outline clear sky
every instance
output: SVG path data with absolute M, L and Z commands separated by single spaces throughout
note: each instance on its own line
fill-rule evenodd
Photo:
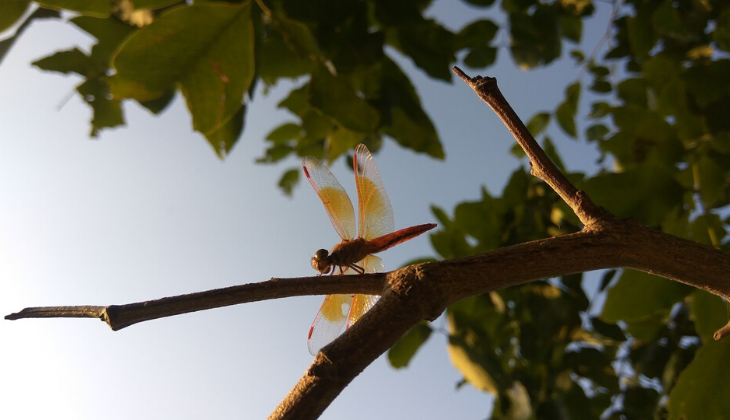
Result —
M 255 165 L 254 160 L 263 154 L 265 134 L 291 116 L 275 107 L 293 84 L 282 83 L 265 97 L 260 88 L 247 114 L 245 133 L 226 161 L 220 161 L 202 137 L 191 130 L 190 117 L 180 96 L 160 118 L 133 104 L 125 105 L 127 127 L 104 131 L 98 140 L 88 139 L 90 110 L 76 95 L 58 109 L 81 79 L 38 71 L 29 63 L 56 51 L 78 47 L 88 52 L 93 40 L 69 25 L 47 22 L 32 24 L 0 65 L 0 314 L 5 315 L 28 306 L 121 304 L 282 277 L 313 275 L 308 259 L 317 249 L 334 245 L 339 240 L 318 199 L 306 181 L 287 199 L 275 186 L 283 170 L 302 165 L 294 158 L 276 166 Z M 130 419 L 266 418 L 313 360 L 306 347 L 306 334 L 323 298 L 315 296 L 247 304 L 147 322 L 114 333 L 98 320 L 78 319 L 0 321 L 0 419 Z M 395 212 L 396 228 L 436 221 L 428 208 L 434 204 L 451 212 L 456 202 L 479 198 L 481 184 L 497 195 L 520 162 L 506 154 L 514 141 L 495 115 L 457 78 L 452 84 L 433 81 L 391 49 L 390 53 L 413 79 L 426 109 L 438 128 L 448 158 L 442 162 L 412 153 L 389 140 L 375 158 Z M 491 403 L 489 396 L 470 387 L 454 388 L 461 376 L 449 362 L 444 334 L 435 334 L 406 369 L 394 370 L 382 356 L 354 381 L 325 412 L 324 419 L 425 418 L 485 419 Z M 525 120 L 538 111 L 552 109 L 562 100 L 564 87 L 581 73 L 569 59 L 541 71 L 523 72 L 513 66 L 505 48 L 500 49 L 498 66 L 480 74 L 497 77 L 503 93 Z M 452 29 L 487 15 L 504 22 L 499 13 L 468 8 L 461 3 L 437 1 L 428 13 Z M 553 127 L 553 137 L 570 170 L 592 169 L 597 155 L 591 147 L 569 140 Z M 433 255 L 426 235 L 380 254 L 387 269 L 394 269 L 413 258 Z M 590 51 L 605 30 L 609 9 L 601 10 L 587 28 L 586 50 Z M 341 159 L 331 169 L 354 198 L 353 177 Z M 507 45 L 506 33 L 500 32 L 501 46 Z M 464 68 L 472 77 L 478 72 Z

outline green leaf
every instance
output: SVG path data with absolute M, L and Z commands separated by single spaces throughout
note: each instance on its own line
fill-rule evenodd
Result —
M 562 35 L 567 39 L 575 43 L 579 43 L 581 39 L 583 22 L 580 16 L 562 15 L 559 18 L 560 26 Z
M 90 134 L 91 137 L 97 137 L 101 129 L 115 127 L 124 124 L 123 112 L 121 106 L 121 101 L 114 99 L 109 99 L 110 94 L 108 85 L 99 79 L 96 78 L 87 80 L 76 88 L 79 93 L 82 97 L 92 108 L 93 112 L 93 116 L 91 121 L 92 127 Z
M 534 115 L 529 121 L 526 126 L 529 132 L 535 137 L 542 133 L 548 124 L 550 120 L 551 115 L 547 112 L 543 112 Z
M 15 42 L 30 24 L 37 19 L 60 18 L 60 13 L 56 11 L 42 8 L 38 8 L 16 29 L 15 34 L 0 41 L 0 64 Z M 9 2 L 14 0 L 5 0 Z
M 290 123 L 285 123 L 279 126 L 270 132 L 266 137 L 266 139 L 271 141 L 274 143 L 284 143 L 290 140 L 297 139 L 301 134 L 302 129 L 298 124 L 289 122 Z
M 628 36 L 629 38 L 631 51 L 635 59 L 641 59 L 648 55 L 648 54 L 656 42 L 656 35 L 653 30 L 651 23 L 651 20 L 647 14 L 640 13 L 636 16 L 631 16 L 627 17 L 628 29 Z
M 33 62 L 33 65 L 43 70 L 60 72 L 64 74 L 75 73 L 84 76 L 90 76 L 98 69 L 95 61 L 75 47 L 74 49 L 65 51 L 59 51 L 47 57 Z
M 280 188 L 286 196 L 291 197 L 293 189 L 298 183 L 299 179 L 299 169 L 297 168 L 286 170 L 278 182 L 279 189 Z
M 17 22 L 23 15 L 31 2 L 28 0 L 0 0 L 0 33 L 6 30 Z
M 585 134 L 587 140 L 592 141 L 599 141 L 604 139 L 606 135 L 610 132 L 609 128 L 602 124 L 596 124 L 587 128 Z
M 38 4 L 46 8 L 58 10 L 64 10 L 80 12 L 85 15 L 100 17 L 106 17 L 110 15 L 111 9 L 111 0 L 37 0 Z
M 589 347 L 585 347 L 566 353 L 565 358 L 565 366 L 573 370 L 579 376 L 590 379 L 597 385 L 605 388 L 613 392 L 619 392 L 619 387 L 618 378 L 614 369 L 611 365 L 612 360 L 608 358 L 606 354 L 597 349 Z
M 562 172 L 566 172 L 566 170 L 558 152 L 553 143 L 549 137 L 545 136 L 543 143 L 543 149 L 550 159 L 558 168 Z
M 510 13 L 510 26 L 511 44 L 510 49 L 514 61 L 521 69 L 529 69 L 537 66 L 548 64 L 560 56 L 562 45 L 559 32 L 558 16 L 555 10 L 551 10 L 549 6 L 541 6 L 531 15 L 520 13 Z
M 728 322 L 728 305 L 722 298 L 707 292 L 700 290 L 694 290 L 691 295 L 691 301 L 690 314 L 696 330 L 705 343 L 712 341 L 714 332 Z
M 698 182 L 700 195 L 704 204 L 708 208 L 712 208 L 726 204 L 728 200 L 728 184 L 726 176 L 727 171 L 720 167 L 716 160 L 711 158 L 704 154 L 695 164 L 699 178 Z
M 673 208 L 682 204 L 684 192 L 681 186 L 674 178 L 672 173 L 661 167 L 650 165 L 643 165 L 642 167 L 633 169 L 620 173 L 604 173 L 588 179 L 578 187 L 583 190 L 598 204 L 606 208 L 619 218 L 636 218 L 649 225 L 659 225 Z
M 163 93 L 159 98 L 145 101 L 139 101 L 139 104 L 147 109 L 155 115 L 159 114 L 171 103 L 175 96 L 175 90 L 171 90 Z
M 410 330 L 392 347 L 388 350 L 388 359 L 392 367 L 398 369 L 407 367 L 409 363 L 418 350 L 428 339 L 433 331 L 425 322 L 417 325 Z
M 497 53 L 497 49 L 492 47 L 481 46 L 483 47 L 475 47 L 471 49 L 464 59 L 464 64 L 472 68 L 483 68 L 487 67 L 491 65 L 496 61 Z
M 105 69 L 109 67 L 112 55 L 115 53 L 123 41 L 138 29 L 121 21 L 117 17 L 99 18 L 88 16 L 76 16 L 69 21 L 96 38 L 98 42 L 92 47 L 91 54 L 91 58 L 102 64 Z
M 388 42 L 413 60 L 414 64 L 423 70 L 431 77 L 447 81 L 451 81 L 452 73 L 449 65 L 454 62 L 455 40 L 455 35 L 431 18 L 417 23 L 400 25 L 389 31 Z
M 466 25 L 456 34 L 455 41 L 457 49 L 470 48 L 475 48 L 488 46 L 490 41 L 494 38 L 499 28 L 493 21 L 485 19 L 486 20 L 477 20 Z
M 248 89 L 254 77 L 253 43 L 254 43 L 249 3 L 242 5 L 209 3 L 205 4 L 179 7 L 163 14 L 151 24 L 139 30 L 126 41 L 113 60 L 119 78 L 139 83 L 148 91 L 167 91 L 178 81 L 192 115 L 194 129 L 204 134 L 210 134 L 230 120 L 241 108 L 244 94 Z
M 565 100 L 557 108 L 555 114 L 557 120 L 561 128 L 572 137 L 575 138 L 577 134 L 576 124 L 575 123 L 575 116 L 577 112 L 581 89 L 581 84 L 577 82 L 566 87 Z
M 223 159 L 228 155 L 237 141 L 243 131 L 245 118 L 246 106 L 242 105 L 235 115 L 224 124 L 211 132 L 208 132 L 205 136 L 208 142 L 213 148 L 219 158 Z
M 320 68 L 313 76 L 309 86 L 309 104 L 344 127 L 351 130 L 366 133 L 374 131 L 379 125 L 379 113 L 368 102 L 359 97 L 351 85 L 341 77 L 334 76 L 326 69 Z
M 348 130 L 342 127 L 339 127 L 329 133 L 326 142 L 329 148 L 328 160 L 331 162 L 347 151 L 353 149 L 358 144 L 362 142 L 367 138 L 365 134 L 354 131 Z
M 609 322 L 625 321 L 629 322 L 638 321 L 650 317 L 658 312 L 666 311 L 692 291 L 692 287 L 673 281 L 665 279 L 646 273 L 625 268 L 617 284 L 609 290 L 601 315 L 602 320 Z
M 622 342 L 626 340 L 626 336 L 625 335 L 619 326 L 614 323 L 607 323 L 597 317 L 593 317 L 590 319 L 593 327 L 595 331 L 605 337 L 613 340 L 618 342 Z
M 726 52 L 730 52 L 730 8 L 725 8 L 720 14 L 716 21 L 716 25 L 715 29 L 712 34 L 713 40 L 717 43 L 718 47 Z
M 422 107 L 417 93 L 410 80 L 394 61 L 387 59 L 383 62 L 382 73 L 382 86 L 381 91 L 382 99 L 388 103 L 391 119 L 389 124 L 385 123 L 382 129 L 385 134 L 393 138 L 399 144 L 414 151 L 425 153 L 435 158 L 444 159 L 444 152 L 437 131 L 431 120 Z
M 691 364 L 682 372 L 676 385 L 672 390 L 669 396 L 669 420 L 694 419 L 724 419 L 730 411 L 730 399 L 723 397 L 726 390 L 730 389 L 730 363 L 727 362 L 730 357 L 730 340 L 725 339 L 718 342 L 711 341 L 706 343 L 697 351 Z

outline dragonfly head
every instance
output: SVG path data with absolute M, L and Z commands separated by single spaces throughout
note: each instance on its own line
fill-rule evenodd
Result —
M 329 252 L 325 249 L 319 249 L 311 260 L 311 264 L 313 268 L 322 274 L 327 274 L 330 270 L 332 265 L 329 261 Z

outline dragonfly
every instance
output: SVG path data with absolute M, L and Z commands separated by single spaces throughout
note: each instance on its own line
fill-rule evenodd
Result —
M 395 224 L 393 210 L 370 152 L 364 144 L 359 144 L 354 151 L 353 162 L 358 201 L 357 237 L 355 235 L 356 221 L 352 203 L 347 193 L 327 167 L 317 159 L 309 156 L 303 159 L 303 171 L 322 202 L 333 226 L 342 240 L 330 250 L 319 249 L 311 260 L 311 266 L 321 274 L 346 274 L 350 269 L 356 273 L 372 273 L 384 269 L 381 258 L 373 255 L 416 237 L 435 227 L 433 223 L 413 226 L 393 232 Z M 378 301 L 379 296 L 358 294 L 327 295 L 308 333 L 308 348 L 311 355 L 316 355 L 320 349 L 335 339 L 344 325 L 349 328 Z

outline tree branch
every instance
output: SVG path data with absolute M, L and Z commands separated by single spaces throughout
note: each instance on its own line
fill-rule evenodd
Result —
M 54 318 L 59 317 L 98 318 L 105 322 L 115 331 L 140 322 L 187 313 L 244 303 L 298 296 L 346 293 L 380 294 L 385 277 L 384 272 L 366 275 L 330 276 L 318 276 L 298 278 L 271 279 L 267 281 L 236 286 L 122 305 L 96 306 L 78 306 L 38 307 L 25 308 L 19 312 L 4 316 L 8 321 L 28 318 Z
M 584 192 L 577 189 L 554 164 L 539 145 L 504 97 L 498 87 L 496 78 L 478 76 L 471 78 L 457 67 L 453 67 L 454 73 L 470 86 L 481 99 L 489 105 L 509 130 L 530 159 L 531 173 L 546 182 L 572 209 L 586 228 L 592 228 L 594 224 L 612 220 L 613 216 L 602 208 L 596 205 L 592 201 Z
M 448 305 L 464 298 L 535 280 L 600 269 L 627 267 L 666 277 L 730 299 L 730 282 L 724 281 L 730 269 L 730 254 L 710 247 L 650 229 L 634 221 L 619 220 L 593 203 L 587 195 L 576 189 L 548 158 L 500 93 L 493 78 L 469 77 L 457 68 L 453 69 L 497 113 L 529 156 L 533 174 L 549 184 L 575 212 L 585 226 L 581 232 L 516 245 L 465 258 L 410 266 L 392 272 L 371 275 L 333 276 L 281 279 L 126 305 L 69 307 L 29 308 L 5 318 L 12 319 L 35 317 L 96 317 L 105 321 L 115 330 L 143 321 L 211 308 L 275 298 L 319 294 L 348 293 L 382 294 L 380 301 L 339 338 L 321 350 L 305 374 L 271 415 L 270 419 L 316 419 L 354 378 L 419 321 L 437 318 Z M 714 334 L 717 340 L 730 329 L 728 325 Z

